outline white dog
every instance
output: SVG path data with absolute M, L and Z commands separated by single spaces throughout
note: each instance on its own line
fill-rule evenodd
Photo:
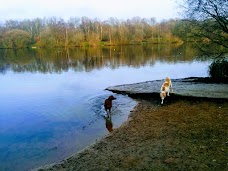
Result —
M 169 97 L 170 89 L 172 89 L 172 93 L 173 92 L 171 79 L 168 77 L 166 77 L 162 86 L 161 87 L 160 95 L 162 102 L 161 100 L 161 104 L 163 104 L 163 101 L 166 96 L 167 93 L 167 97 L 168 95 Z

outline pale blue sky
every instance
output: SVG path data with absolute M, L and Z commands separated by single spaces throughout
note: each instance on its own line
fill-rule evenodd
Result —
M 142 18 L 148 18 L 155 17 L 157 21 L 165 19 L 178 18 L 178 13 L 177 4 L 174 2 L 177 0 L 0 0 L 0 22 L 9 19 L 15 19 L 19 20 L 24 19 L 32 19 L 38 17 L 40 18 L 47 17 L 47 18 L 55 16 L 56 17 L 60 17 L 66 20 L 72 17 L 79 17 L 86 16 L 90 18 L 98 18 L 102 20 L 108 19 L 110 17 L 115 17 L 119 19 L 125 19 L 134 17 L 138 16 Z

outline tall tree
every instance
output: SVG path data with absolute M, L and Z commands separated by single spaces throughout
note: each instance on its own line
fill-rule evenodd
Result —
M 192 31 L 195 37 L 199 39 L 203 40 L 211 45 L 216 44 L 222 46 L 222 53 L 227 52 L 228 52 L 228 1 L 226 0 L 184 0 L 184 7 L 186 16 L 189 18 L 191 23 L 193 27 Z M 212 49 L 210 45 L 209 47 L 211 48 L 205 48 L 201 46 L 201 47 L 203 51 L 208 51 L 208 53 Z

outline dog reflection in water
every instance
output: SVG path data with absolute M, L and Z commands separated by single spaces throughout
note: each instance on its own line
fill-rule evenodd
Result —
M 110 132 L 114 131 L 113 130 L 113 125 L 111 117 L 111 114 L 107 114 L 107 116 L 104 116 L 105 120 L 106 124 L 105 122 L 107 130 Z
M 113 100 L 117 99 L 112 95 L 110 96 L 105 100 L 104 105 L 105 111 L 107 112 L 107 116 L 104 116 L 106 123 L 106 127 L 109 132 L 112 132 L 113 130 L 113 125 L 111 117 L 112 100 Z

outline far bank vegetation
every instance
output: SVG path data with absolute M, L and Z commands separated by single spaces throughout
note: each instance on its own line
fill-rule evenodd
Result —
M 41 47 L 65 47 L 88 46 L 107 46 L 114 45 L 137 44 L 154 43 L 152 44 L 167 43 L 181 43 L 187 40 L 187 31 L 186 22 L 179 20 L 165 20 L 160 22 L 156 22 L 155 18 L 149 18 L 149 19 L 137 17 L 125 20 L 121 20 L 113 18 L 103 21 L 86 17 L 79 18 L 75 17 L 66 21 L 61 18 L 51 17 L 53 18 L 45 18 L 27 19 L 19 21 L 17 20 L 7 20 L 0 27 L 0 48 L 15 48 L 34 47 L 32 48 Z

